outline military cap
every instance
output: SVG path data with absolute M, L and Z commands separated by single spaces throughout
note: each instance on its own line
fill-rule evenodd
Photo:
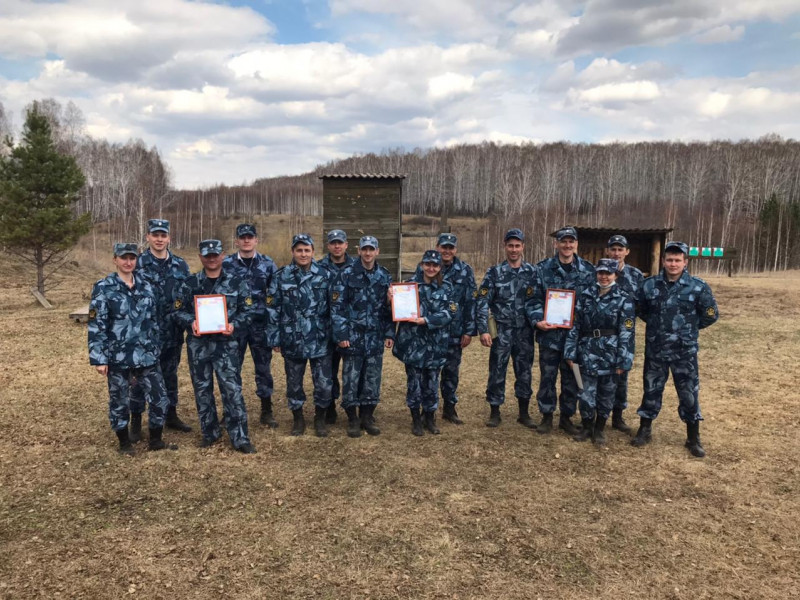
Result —
M 682 242 L 678 241 L 670 241 L 666 243 L 664 251 L 665 253 L 671 250 L 680 252 L 688 256 L 689 252 L 688 245 Z
M 520 229 L 516 228 L 512 228 L 507 231 L 504 237 L 504 243 L 512 239 L 517 239 L 522 242 L 526 241 L 523 233 Z
M 309 234 L 301 233 L 294 236 L 292 242 L 291 247 L 294 248 L 298 244 L 305 244 L 314 247 L 313 239 Z
M 566 237 L 573 237 L 577 242 L 578 238 L 577 232 L 574 227 L 568 226 L 560 229 L 556 232 L 555 236 L 558 241 L 560 241 Z
M 602 258 L 598 262 L 595 268 L 595 272 L 601 272 L 616 273 L 618 270 L 618 261 L 614 259 Z
M 629 244 L 625 236 L 617 234 L 610 237 L 606 246 L 610 247 L 613 245 L 619 245 L 628 248 Z
M 346 242 L 348 241 L 347 237 L 346 232 L 340 229 L 334 229 L 329 231 L 327 235 L 327 242 L 330 243 L 337 241 L 342 242 Z
M 222 242 L 220 240 L 212 239 L 208 239 L 200 242 L 199 244 L 199 248 L 201 256 L 206 256 L 210 254 L 215 254 L 219 255 L 222 254 L 223 250 Z
M 455 247 L 457 244 L 457 238 L 455 234 L 449 233 L 441 233 L 438 238 L 437 245 L 442 246 L 450 245 Z
M 379 249 L 379 243 L 377 239 L 373 236 L 366 235 L 360 238 L 359 245 L 359 249 L 366 247 L 371 247 L 375 249 Z
M 256 228 L 254 224 L 242 223 L 237 226 L 236 231 L 236 237 L 238 238 L 242 237 L 246 235 L 251 235 L 257 238 Z
M 441 255 L 438 251 L 434 250 L 428 250 L 424 252 L 421 263 L 432 263 L 436 264 L 441 265 L 442 261 Z
M 137 256 L 139 255 L 138 246 L 136 243 L 116 243 L 113 247 L 114 256 L 119 257 L 130 254 Z
M 168 220 L 158 219 L 149 219 L 148 222 L 148 233 L 160 232 L 164 232 L 169 234 L 170 230 L 170 224 Z

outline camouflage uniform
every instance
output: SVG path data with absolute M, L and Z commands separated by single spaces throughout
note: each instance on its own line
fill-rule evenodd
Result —
M 390 272 L 376 263 L 372 271 L 367 271 L 359 260 L 343 269 L 333 283 L 331 301 L 331 315 L 334 342 L 350 341 L 349 348 L 337 348 L 344 357 L 342 408 L 347 408 L 362 405 L 375 405 L 379 402 L 383 359 L 384 343 L 386 339 L 394 339 L 394 324 L 392 320 L 391 308 L 387 301 L 387 295 L 391 280 Z
M 129 398 L 129 387 L 136 381 L 149 407 L 149 426 L 154 429 L 163 427 L 168 404 L 167 394 L 158 364 L 162 344 L 158 324 L 158 305 L 153 289 L 140 273 L 134 272 L 134 288 L 130 288 L 115 272 L 94 284 L 89 314 L 88 335 L 89 359 L 92 366 L 108 365 L 109 417 L 113 431 L 127 430 L 130 415 Z
M 515 395 L 522 403 L 529 402 L 532 395 L 531 380 L 531 370 L 534 358 L 533 330 L 526 318 L 525 306 L 535 296 L 539 285 L 536 268 L 524 260 L 518 269 L 511 268 L 506 260 L 489 269 L 477 293 L 477 328 L 480 334 L 489 333 L 488 320 L 490 311 L 497 324 L 497 337 L 493 340 L 490 351 L 489 374 L 486 396 L 489 406 L 499 406 L 504 403 L 505 395 L 506 375 L 509 358 L 513 358 L 513 366 L 515 377 Z
M 644 276 L 640 270 L 626 263 L 622 270 L 617 273 L 616 285 L 623 291 L 629 295 L 635 303 L 640 288 L 644 280 Z M 615 375 L 616 387 L 614 406 L 615 410 L 624 411 L 628 405 L 627 401 L 628 379 L 629 371 L 625 370 L 621 375 Z
M 205 441 L 210 443 L 220 438 L 221 434 L 213 388 L 214 374 L 216 376 L 222 399 L 225 424 L 232 446 L 238 449 L 250 444 L 248 433 L 248 420 L 242 390 L 239 349 L 235 334 L 237 330 L 246 330 L 250 324 L 253 303 L 248 283 L 222 268 L 218 278 L 213 284 L 202 270 L 192 275 L 185 281 L 173 306 L 173 317 L 178 325 L 188 332 L 187 349 L 190 370 L 202 435 Z M 197 336 L 192 332 L 192 324 L 195 320 L 194 299 L 196 295 L 225 294 L 228 322 L 234 326 L 234 335 L 208 334 Z
M 341 389 L 338 374 L 342 358 L 342 354 L 336 345 L 333 343 L 330 351 L 331 361 L 332 383 L 332 401 L 335 405 L 336 400 L 340 397 L 340 391 Z M 345 268 L 355 264 L 358 262 L 356 258 L 348 254 L 344 255 L 344 262 L 340 264 L 334 263 L 329 253 L 318 262 L 320 266 L 326 268 L 331 274 L 334 280 Z
M 556 408 L 556 380 L 560 371 L 561 379 L 561 393 L 558 399 L 561 418 L 569 418 L 576 413 L 578 391 L 576 382 L 571 370 L 564 361 L 563 352 L 568 330 L 563 328 L 546 331 L 536 329 L 536 341 L 539 346 L 540 383 L 537 398 L 539 411 L 544 415 L 552 414 Z M 528 307 L 528 318 L 533 325 L 544 319 L 545 302 L 547 289 L 575 289 L 578 296 L 586 287 L 595 285 L 595 269 L 591 263 L 580 258 L 575 254 L 570 271 L 564 269 L 557 254 L 538 263 L 537 267 L 540 279 L 540 286 Z
M 223 268 L 231 272 L 234 276 L 247 282 L 252 300 L 252 320 L 250 326 L 241 330 L 234 330 L 234 335 L 237 341 L 240 361 L 242 366 L 249 345 L 254 365 L 257 396 L 263 400 L 271 397 L 273 392 L 273 378 L 271 373 L 272 349 L 266 342 L 266 306 L 265 301 L 266 291 L 273 276 L 277 269 L 271 258 L 256 252 L 250 262 L 241 258 L 238 253 L 227 256 L 223 262 Z
M 314 402 L 316 407 L 327 408 L 331 401 L 332 383 L 331 363 L 329 354 L 331 346 L 331 328 L 329 306 L 331 279 L 330 272 L 313 261 L 307 271 L 293 263 L 280 268 L 273 277 L 266 297 L 267 317 L 267 342 L 270 347 L 280 347 L 283 356 L 286 376 L 288 406 L 293 411 L 302 409 L 306 399 L 303 382 L 307 362 L 310 362 L 314 389 Z
M 638 411 L 639 417 L 654 420 L 661 410 L 663 392 L 668 376 L 671 370 L 679 401 L 678 411 L 682 422 L 693 423 L 702 420 L 699 402 L 699 378 L 697 358 L 699 330 L 709 326 L 716 322 L 719 316 L 717 305 L 710 287 L 702 280 L 684 271 L 678 280 L 670 285 L 663 271 L 657 275 L 646 278 L 638 293 L 637 314 L 646 324 L 645 339 L 644 390 L 642 403 Z
M 599 287 L 595 285 L 585 289 L 577 299 L 573 328 L 567 334 L 563 354 L 565 360 L 572 360 L 579 365 L 584 388 L 580 395 L 580 410 L 583 421 L 594 420 L 596 414 L 603 419 L 608 419 L 614 404 L 615 376 L 617 368 L 627 372 L 632 368 L 635 339 L 635 308 L 633 299 L 616 284 L 601 296 Z

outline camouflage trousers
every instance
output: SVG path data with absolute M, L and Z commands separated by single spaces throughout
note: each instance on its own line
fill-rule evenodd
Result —
M 377 405 L 379 401 L 382 375 L 383 352 L 369 355 L 347 355 L 343 357 L 343 394 L 341 406 L 345 409 L 362 405 Z
M 168 399 L 168 407 L 176 407 L 178 402 L 178 379 L 177 372 L 180 361 L 182 348 L 182 344 L 176 346 L 162 347 L 159 359 L 159 366 Z M 145 408 L 145 398 L 141 388 L 137 383 L 138 380 L 133 382 L 130 388 L 130 412 L 138 414 L 144 413 Z
M 644 385 L 644 391 L 641 405 L 637 412 L 640 417 L 652 419 L 656 419 L 661 409 L 663 393 L 670 371 L 672 372 L 673 380 L 679 401 L 678 412 L 681 420 L 688 423 L 703 420 L 699 404 L 699 375 L 697 354 L 693 353 L 674 359 L 663 360 L 645 356 L 643 377 Z
M 332 385 L 331 366 L 331 359 L 329 354 L 324 356 L 310 359 L 295 359 L 284 356 L 284 363 L 286 379 L 288 408 L 293 411 L 302 408 L 306 400 L 306 396 L 303 386 L 303 382 L 307 363 L 310 363 L 313 386 L 313 396 L 315 406 L 327 409 L 331 402 Z
M 448 346 L 445 365 L 442 368 L 440 376 L 440 386 L 442 399 L 447 403 L 455 404 L 458 402 L 457 389 L 459 384 L 460 366 L 462 358 L 462 349 L 460 345 L 454 345 L 452 344 Z
M 579 392 L 580 404 L 580 412 L 582 420 L 594 420 L 596 415 L 606 420 L 610 415 L 614 406 L 616 386 L 616 374 L 598 375 L 592 375 L 581 372 L 581 376 L 584 387 L 583 391 Z
M 505 326 L 498 323 L 498 336 L 493 339 L 490 351 L 489 366 L 489 375 L 486 393 L 487 402 L 493 406 L 503 405 L 505 398 L 506 374 L 509 360 L 511 357 L 515 378 L 515 396 L 521 400 L 530 400 L 532 393 L 532 369 L 535 348 L 532 328 L 527 325 L 518 328 Z
M 271 372 L 272 350 L 266 343 L 265 325 L 253 324 L 247 331 L 246 335 L 237 336 L 240 363 L 243 367 L 248 345 L 249 345 L 255 372 L 256 394 L 260 399 L 272 397 L 274 384 Z
M 616 383 L 615 399 L 613 409 L 623 410 L 626 409 L 628 405 L 627 399 L 628 385 L 628 371 L 623 371 L 623 373 L 619 375 L 614 375 Z
M 215 374 L 221 395 L 226 429 L 232 444 L 236 449 L 249 442 L 247 412 L 242 393 L 240 366 L 238 344 L 234 339 L 225 340 L 190 337 L 187 343 L 189 365 L 202 435 L 209 440 L 216 440 L 221 437 L 221 433 L 213 387 Z
M 332 347 L 330 355 L 331 361 L 332 383 L 332 401 L 335 402 L 340 396 L 341 387 L 338 376 L 339 374 L 339 368 L 342 363 L 342 356 L 336 347 Z M 344 380 L 344 367 L 342 367 L 342 377 Z
M 540 346 L 539 351 L 540 383 L 537 395 L 538 410 L 543 414 L 552 414 L 555 410 L 558 399 L 561 415 L 568 418 L 576 413 L 578 392 L 577 383 L 571 369 L 563 359 L 563 355 L 561 351 L 551 349 Z M 561 377 L 561 392 L 557 399 L 556 391 L 556 384 L 559 373 Z
M 128 425 L 130 413 L 131 398 L 131 391 L 134 386 L 138 388 L 144 400 L 149 407 L 148 420 L 149 427 L 155 428 L 163 427 L 168 406 L 168 400 L 162 376 L 158 364 L 153 366 L 133 369 L 127 369 L 109 365 L 108 371 L 109 409 L 109 418 L 111 426 L 114 431 L 125 429 Z
M 439 369 L 426 369 L 405 365 L 407 377 L 407 391 L 406 402 L 408 407 L 414 410 L 417 410 L 422 407 L 423 412 L 434 412 L 438 409 L 439 373 Z

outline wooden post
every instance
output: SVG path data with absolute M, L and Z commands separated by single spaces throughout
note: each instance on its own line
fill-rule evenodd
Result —
M 47 309 L 53 309 L 52 305 L 47 300 L 36 288 L 30 288 L 30 292 L 43 307 Z
M 651 261 L 650 276 L 658 274 L 660 265 L 661 247 L 661 241 L 659 235 L 654 235 L 652 239 L 651 248 Z

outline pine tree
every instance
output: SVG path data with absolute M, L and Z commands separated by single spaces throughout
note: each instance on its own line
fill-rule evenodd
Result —
M 11 152 L 6 156 L 0 155 L 0 243 L 12 252 L 35 264 L 37 271 L 37 290 L 44 295 L 46 280 L 62 263 L 68 252 L 81 236 L 89 231 L 91 224 L 89 213 L 76 217 L 74 207 L 84 182 L 84 176 L 73 157 L 58 152 L 53 142 L 50 125 L 35 102 L 27 112 L 20 145 L 14 146 L 10 137 L 5 142 Z

